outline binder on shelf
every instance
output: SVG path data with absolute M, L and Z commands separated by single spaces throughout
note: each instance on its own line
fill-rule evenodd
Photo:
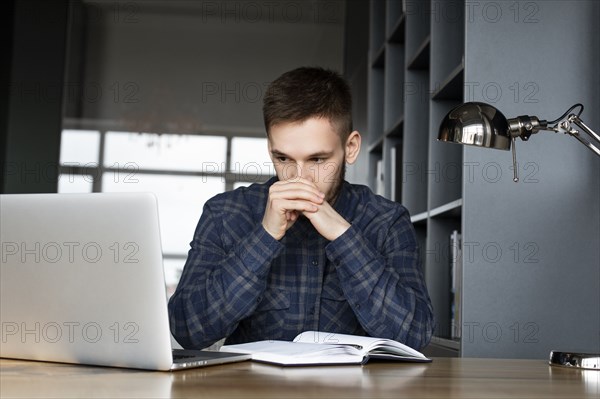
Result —
M 390 179 L 391 187 L 390 198 L 392 201 L 396 201 L 396 191 L 397 187 L 396 182 L 397 177 L 396 174 L 396 162 L 397 156 L 396 151 L 396 147 L 392 147 L 390 150 L 390 160 L 391 174 Z
M 376 194 L 383 196 L 385 195 L 385 187 L 384 176 L 383 163 L 382 159 L 377 161 L 376 174 Z
M 461 234 L 455 229 L 450 235 L 450 246 L 449 250 L 450 258 L 451 286 L 451 325 L 450 327 L 452 339 L 460 339 L 461 337 L 462 316 L 461 312 L 462 304 L 462 255 Z

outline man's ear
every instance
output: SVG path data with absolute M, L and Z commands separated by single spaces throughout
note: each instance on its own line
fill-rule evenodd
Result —
M 345 162 L 348 164 L 353 164 L 357 159 L 360 151 L 361 145 L 361 134 L 357 131 L 353 131 L 348 137 L 346 142 L 345 149 L 346 153 Z

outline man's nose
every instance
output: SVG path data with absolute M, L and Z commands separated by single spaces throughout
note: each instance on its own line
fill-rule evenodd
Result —
M 313 167 L 310 163 L 297 163 L 297 175 L 303 178 L 314 182 L 314 179 L 315 171 Z
M 292 180 L 299 177 L 312 181 L 314 181 L 314 171 L 309 163 L 297 162 L 291 167 L 286 167 L 285 174 L 286 174 L 286 178 Z

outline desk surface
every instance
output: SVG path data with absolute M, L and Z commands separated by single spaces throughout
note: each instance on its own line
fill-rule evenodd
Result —
M 281 367 L 247 361 L 239 363 L 173 372 L 156 372 L 0 359 L 0 397 L 65 397 L 156 397 L 265 398 L 299 397 L 306 398 L 397 398 L 401 397 L 420 398 L 588 398 L 600 398 L 600 372 L 591 370 L 584 371 L 550 366 L 542 360 L 529 360 L 437 358 L 430 364 L 373 362 L 364 366 Z

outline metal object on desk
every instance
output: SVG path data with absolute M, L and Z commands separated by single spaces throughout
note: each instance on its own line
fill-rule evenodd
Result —
M 592 370 L 600 370 L 600 357 L 598 354 L 584 353 L 577 353 L 557 351 L 551 351 L 550 355 L 549 364 L 556 366 L 573 367 Z

